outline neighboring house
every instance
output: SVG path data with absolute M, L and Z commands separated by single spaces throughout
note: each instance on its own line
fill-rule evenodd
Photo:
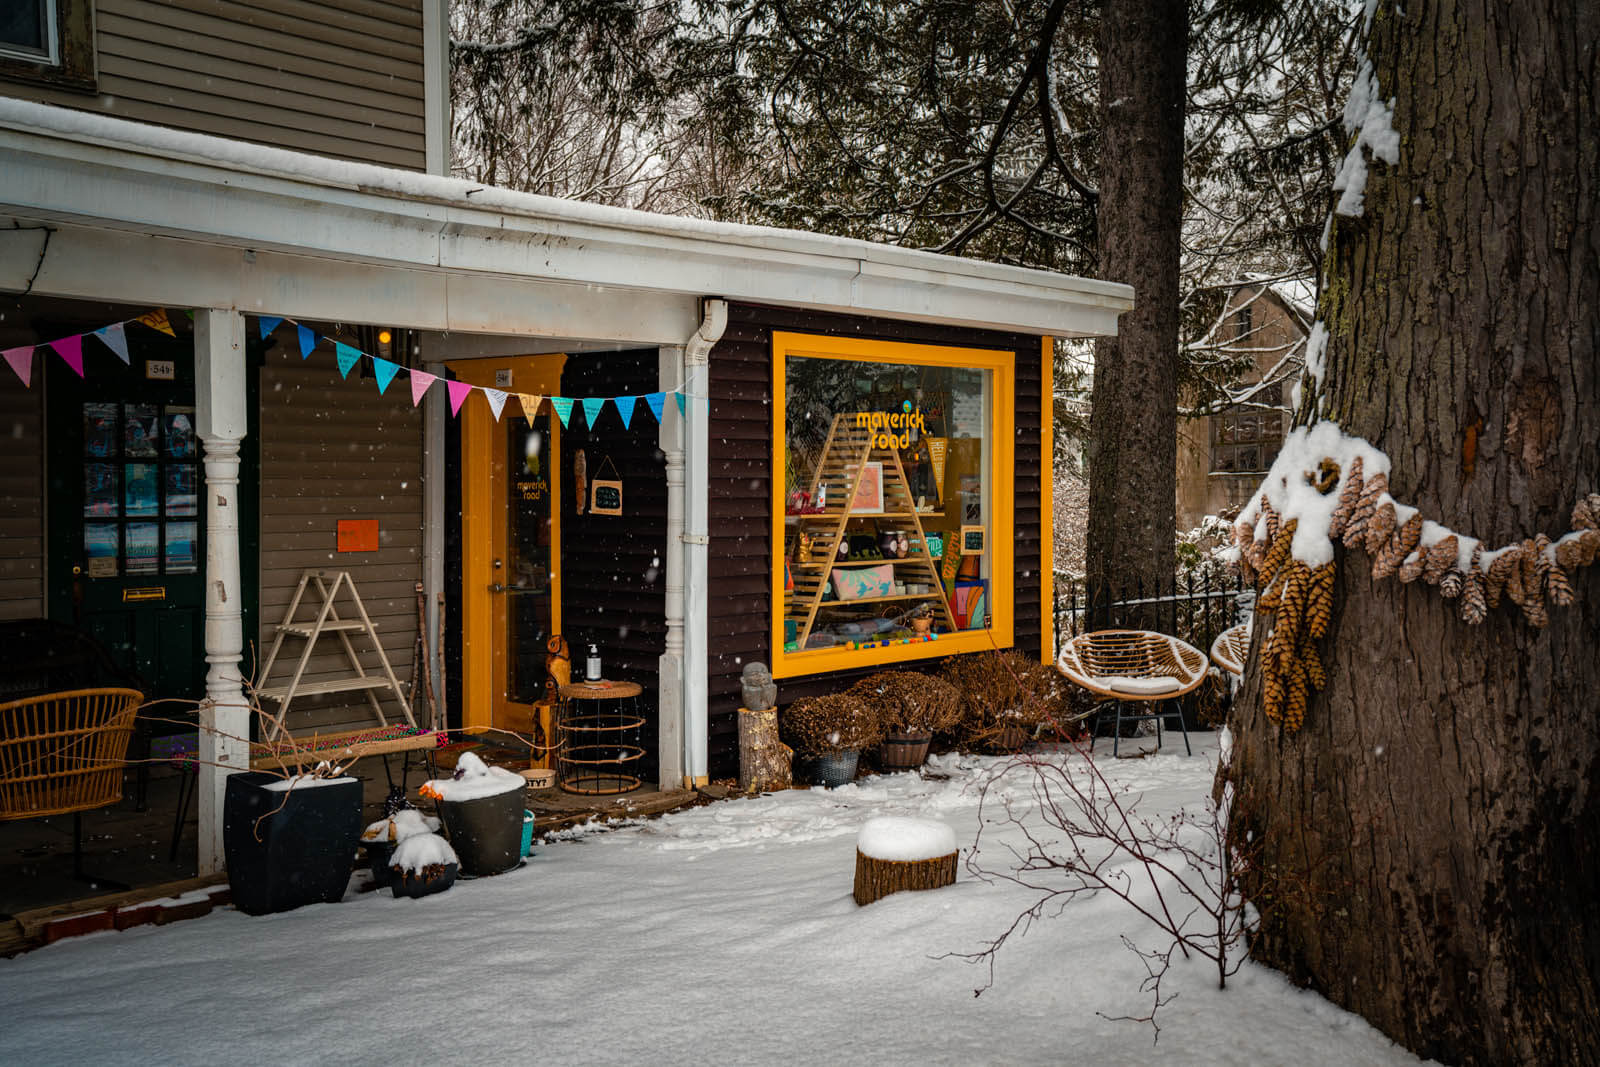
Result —
M 1290 282 L 1239 287 L 1230 296 L 1213 340 L 1226 353 L 1248 355 L 1254 365 L 1230 390 L 1239 400 L 1208 417 L 1180 420 L 1177 483 L 1177 523 L 1180 530 L 1194 529 L 1206 515 L 1233 515 L 1249 499 L 1277 455 L 1290 424 L 1289 394 L 1300 370 L 1303 348 L 1313 315 L 1313 294 Z
M 152 0 L 40 0 L 40 18 L 0 22 L 0 350 L 0 423 L 10 438 L 0 458 L 0 618 L 54 617 L 94 633 L 159 696 L 202 700 L 201 869 L 220 866 L 221 765 L 242 766 L 243 697 L 306 570 L 349 571 L 401 680 L 413 678 L 420 582 L 433 670 L 451 727 L 526 729 L 543 694 L 544 641 L 561 632 L 576 655 L 597 644 L 608 676 L 642 684 L 650 771 L 665 784 L 734 774 L 740 669 L 753 659 L 772 663 L 783 701 L 840 687 L 873 668 L 998 647 L 1047 655 L 1051 593 L 1050 337 L 1110 335 L 1134 294 L 1125 286 L 822 236 L 653 215 L 521 194 L 446 177 L 445 0 L 157 3 Z M 851 524 L 880 537 L 924 526 L 959 548 L 965 611 L 934 643 L 851 640 L 866 620 L 898 617 L 924 583 L 816 612 L 799 641 L 789 581 L 808 519 L 789 505 L 828 453 L 821 433 L 837 424 L 876 423 L 909 469 L 918 511 L 896 510 L 893 477 L 852 500 Z M 361 694 L 327 693 L 291 710 L 295 731 L 373 722 Z M 332 653 L 307 660 L 304 679 L 337 688 L 342 658 Z

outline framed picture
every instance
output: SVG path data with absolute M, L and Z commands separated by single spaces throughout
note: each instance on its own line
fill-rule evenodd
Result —
M 881 514 L 884 510 L 884 491 L 881 461 L 864 462 L 859 484 L 849 509 L 852 514 Z
M 985 548 L 985 530 L 984 526 L 962 525 L 960 532 L 960 554 L 964 556 L 982 555 Z

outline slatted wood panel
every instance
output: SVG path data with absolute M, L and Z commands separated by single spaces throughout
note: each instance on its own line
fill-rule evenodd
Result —
M 98 96 L 12 83 L 4 89 L 10 95 L 152 123 L 336 157 L 419 170 L 425 166 L 422 0 L 249 0 L 95 0 Z
M 25 389 L 14 379 L 0 386 L 0 482 L 0 619 L 35 618 L 45 615 L 43 573 L 44 567 L 43 388 Z
M 353 370 L 348 381 L 340 378 L 330 354 L 318 353 L 303 362 L 292 345 L 269 352 L 261 377 L 260 601 L 257 661 L 264 656 L 304 569 L 349 570 L 399 680 L 410 681 L 416 628 L 414 583 L 422 578 L 422 421 L 402 377 L 380 397 L 374 382 Z M 376 723 L 362 693 L 294 699 L 288 724 L 292 730 L 356 727 Z M 377 552 L 337 553 L 338 519 L 378 519 L 381 546 Z M 313 682 L 343 676 L 345 660 L 336 637 L 322 638 L 303 680 Z M 286 680 L 303 644 L 287 637 L 273 681 Z M 376 656 L 358 639 L 360 658 L 370 673 L 381 673 Z M 399 714 L 393 702 L 385 702 L 385 714 Z M 300 618 L 313 610 L 303 603 Z M 349 618 L 342 600 L 337 606 Z
M 776 330 L 1016 351 L 1018 355 L 1016 382 L 1014 643 L 1021 650 L 1040 648 L 1040 446 L 1041 378 L 1039 338 L 748 305 L 734 305 L 723 338 L 713 350 L 710 365 L 711 414 L 709 608 L 709 717 L 711 777 L 727 777 L 737 773 L 737 713 L 742 665 L 752 660 L 770 661 L 771 471 L 772 410 L 771 333 Z M 780 706 L 806 696 L 838 691 L 880 667 L 780 680 Z M 938 660 L 920 661 L 907 669 L 937 670 Z
M 592 429 L 578 409 L 562 436 L 562 629 L 572 648 L 574 670 L 580 672 L 589 642 L 599 645 L 606 677 L 639 683 L 644 690 L 640 705 L 646 721 L 642 767 L 655 768 L 658 735 L 657 702 L 660 657 L 664 651 L 666 496 L 664 456 L 659 452 L 657 423 L 640 400 L 627 430 L 609 402 Z M 659 357 L 654 350 L 570 356 L 562 375 L 562 394 L 574 397 L 636 395 L 656 390 Z M 571 477 L 575 450 L 585 450 L 589 480 L 612 477 L 609 468 L 601 475 L 602 458 L 609 456 L 624 484 L 622 516 L 577 514 Z

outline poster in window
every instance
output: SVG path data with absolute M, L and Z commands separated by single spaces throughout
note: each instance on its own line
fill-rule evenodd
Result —
M 165 514 L 170 517 L 197 516 L 196 467 L 190 464 L 168 464 L 165 469 Z
M 160 434 L 160 425 L 157 406 L 153 404 L 124 404 L 124 454 L 130 458 L 157 458 Z
M 196 573 L 198 569 L 196 541 L 197 537 L 197 522 L 166 522 L 165 527 L 165 546 L 164 569 L 167 574 L 183 574 Z
M 118 405 L 111 403 L 84 403 L 83 408 L 85 455 L 97 458 L 111 457 L 117 455 L 118 423 Z
M 129 523 L 126 528 L 125 565 L 125 575 L 151 574 L 158 573 L 160 528 L 158 522 Z
M 112 463 L 85 463 L 85 476 L 84 518 L 117 518 L 120 514 L 121 498 L 119 480 L 120 467 Z
M 884 498 L 882 468 L 882 463 L 878 461 L 870 461 L 863 464 L 859 483 L 850 507 L 851 514 L 881 514 L 884 509 Z
M 159 465 L 152 463 L 129 463 L 124 467 L 125 505 L 125 517 L 153 517 L 159 514 Z
M 114 577 L 118 574 L 119 538 L 119 526 L 114 523 L 87 523 L 84 527 L 84 548 L 88 577 Z
M 195 458 L 197 451 L 194 423 L 194 408 L 170 406 L 165 409 L 162 421 L 166 454 L 169 459 L 180 460 L 190 460 Z

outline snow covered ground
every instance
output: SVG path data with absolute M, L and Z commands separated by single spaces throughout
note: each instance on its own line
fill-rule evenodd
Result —
M 978 783 L 1002 767 L 999 760 L 946 755 L 935 760 L 928 780 L 909 773 L 870 779 L 830 793 L 819 790 L 724 802 L 607 833 L 582 833 L 541 846 L 523 869 L 418 901 L 352 892 L 344 902 L 254 919 L 225 908 L 203 919 L 74 939 L 0 964 L 1 1060 L 12 1063 L 467 1062 L 730 1064 L 873 1061 L 891 1064 L 1394 1064 L 1418 1062 L 1360 1019 L 1250 963 L 1220 992 L 1205 964 L 1181 965 L 1168 977 L 1158 1045 L 1146 1025 L 1109 1021 L 1100 1015 L 1143 1014 L 1142 963 L 1121 944 L 1121 933 L 1153 949 L 1165 944 L 1118 900 L 1079 899 L 1002 950 L 992 988 L 975 998 L 987 970 L 946 954 L 974 952 L 1032 901 L 1014 884 L 982 882 L 963 869 L 955 887 L 894 895 L 861 909 L 851 899 L 856 831 L 867 818 L 884 814 L 934 817 L 951 823 L 965 852 L 978 832 Z M 1101 763 L 1109 779 L 1136 792 L 1146 816 L 1204 804 L 1216 759 L 1216 737 L 1200 734 L 1193 758 L 1170 738 L 1161 756 Z M 985 834 L 983 857 L 998 863 L 1001 842 Z M 1014 771 L 1001 787 L 1023 794 Z

